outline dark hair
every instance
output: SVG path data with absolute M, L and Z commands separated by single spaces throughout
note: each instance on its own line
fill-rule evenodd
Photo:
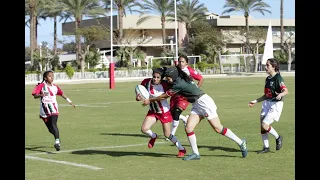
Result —
M 161 76 L 161 79 L 163 79 L 165 70 L 164 68 L 157 68 L 153 69 L 153 70 L 152 74 L 157 73 Z
M 186 60 L 187 64 L 189 60 L 187 56 L 185 55 L 180 55 L 178 59 L 178 62 L 180 58 L 184 58 Z
M 187 74 L 183 71 L 181 70 L 179 66 L 176 66 L 176 67 L 178 71 L 179 77 L 180 77 L 186 81 L 186 82 L 190 82 L 194 80 Z
M 48 70 L 44 72 L 43 75 L 43 79 L 41 83 L 38 83 L 38 85 L 44 82 L 46 77 L 47 77 L 49 73 L 53 73 L 53 71 L 52 70 Z
M 266 61 L 270 61 L 269 62 L 272 66 L 273 68 L 274 66 L 275 71 L 279 73 L 280 73 L 280 68 L 279 70 L 280 66 L 279 61 L 277 59 L 273 58 L 270 58 Z

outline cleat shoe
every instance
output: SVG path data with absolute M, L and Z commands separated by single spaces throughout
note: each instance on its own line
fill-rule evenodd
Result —
M 283 138 L 280 134 L 279 136 L 276 140 L 276 150 L 280 150 L 282 146 L 282 140 Z
M 186 151 L 185 147 L 183 150 L 179 150 L 177 157 L 183 157 L 185 155 Z
M 156 133 L 155 132 L 156 136 L 155 138 L 151 138 L 148 144 L 148 148 L 152 148 L 153 147 L 155 142 L 157 138 L 158 137 Z
M 242 141 L 242 144 L 240 146 L 240 150 L 242 153 L 242 157 L 246 157 L 248 153 L 246 141 L 244 138 Z
M 257 154 L 261 154 L 270 152 L 270 148 L 268 148 L 264 147 L 262 150 L 257 152 Z
M 192 154 L 191 154 L 181 160 L 200 160 L 200 155 L 198 155 L 194 153 Z
M 55 147 L 56 151 L 60 151 L 60 143 L 56 143 L 55 145 L 54 143 L 54 149 Z

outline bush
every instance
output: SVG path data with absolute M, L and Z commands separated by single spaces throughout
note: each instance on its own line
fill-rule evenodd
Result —
M 65 71 L 67 75 L 70 79 L 73 77 L 75 71 L 74 70 L 72 66 L 68 63 L 66 66 Z

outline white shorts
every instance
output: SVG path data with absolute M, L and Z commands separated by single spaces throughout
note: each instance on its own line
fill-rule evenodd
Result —
M 212 119 L 218 117 L 217 111 L 217 107 L 214 101 L 211 97 L 206 94 L 203 94 L 198 100 L 192 104 L 191 114 L 195 114 L 200 115 L 207 118 L 208 119 Z
M 270 101 L 264 100 L 262 104 L 262 107 L 261 116 L 263 116 L 265 117 L 263 121 L 264 122 L 269 125 L 274 121 L 279 121 L 282 112 L 283 106 L 283 101 Z

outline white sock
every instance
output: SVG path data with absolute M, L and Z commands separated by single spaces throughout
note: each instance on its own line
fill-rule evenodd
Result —
M 221 134 L 229 138 L 234 141 L 240 146 L 242 144 L 242 140 L 231 131 L 231 130 L 227 128 L 223 128 Z
M 269 148 L 268 134 L 267 132 L 263 134 L 261 134 L 263 143 L 264 144 L 264 148 Z
M 269 132 L 271 134 L 277 139 L 279 136 L 275 129 L 270 126 L 269 127 L 269 128 L 267 132 Z
M 55 138 L 55 144 L 60 144 L 60 141 L 58 137 L 56 140 Z
M 175 135 L 175 133 L 177 129 L 179 124 L 179 120 L 173 120 L 172 125 L 172 129 L 171 134 L 174 135 Z
M 199 155 L 199 153 L 196 141 L 196 137 L 194 133 L 194 132 L 187 134 L 188 139 L 193 152 L 194 153 L 198 155 Z
M 174 135 L 171 134 L 169 137 L 169 140 L 175 145 L 177 145 L 175 146 L 179 149 L 177 150 L 183 150 L 184 148 Z
M 154 138 L 156 137 L 156 134 L 149 129 L 150 130 L 148 130 L 144 133 L 147 134 L 149 137 Z
M 188 116 L 183 116 L 185 115 L 180 114 L 179 119 L 183 121 L 185 126 L 186 126 L 187 122 Z

